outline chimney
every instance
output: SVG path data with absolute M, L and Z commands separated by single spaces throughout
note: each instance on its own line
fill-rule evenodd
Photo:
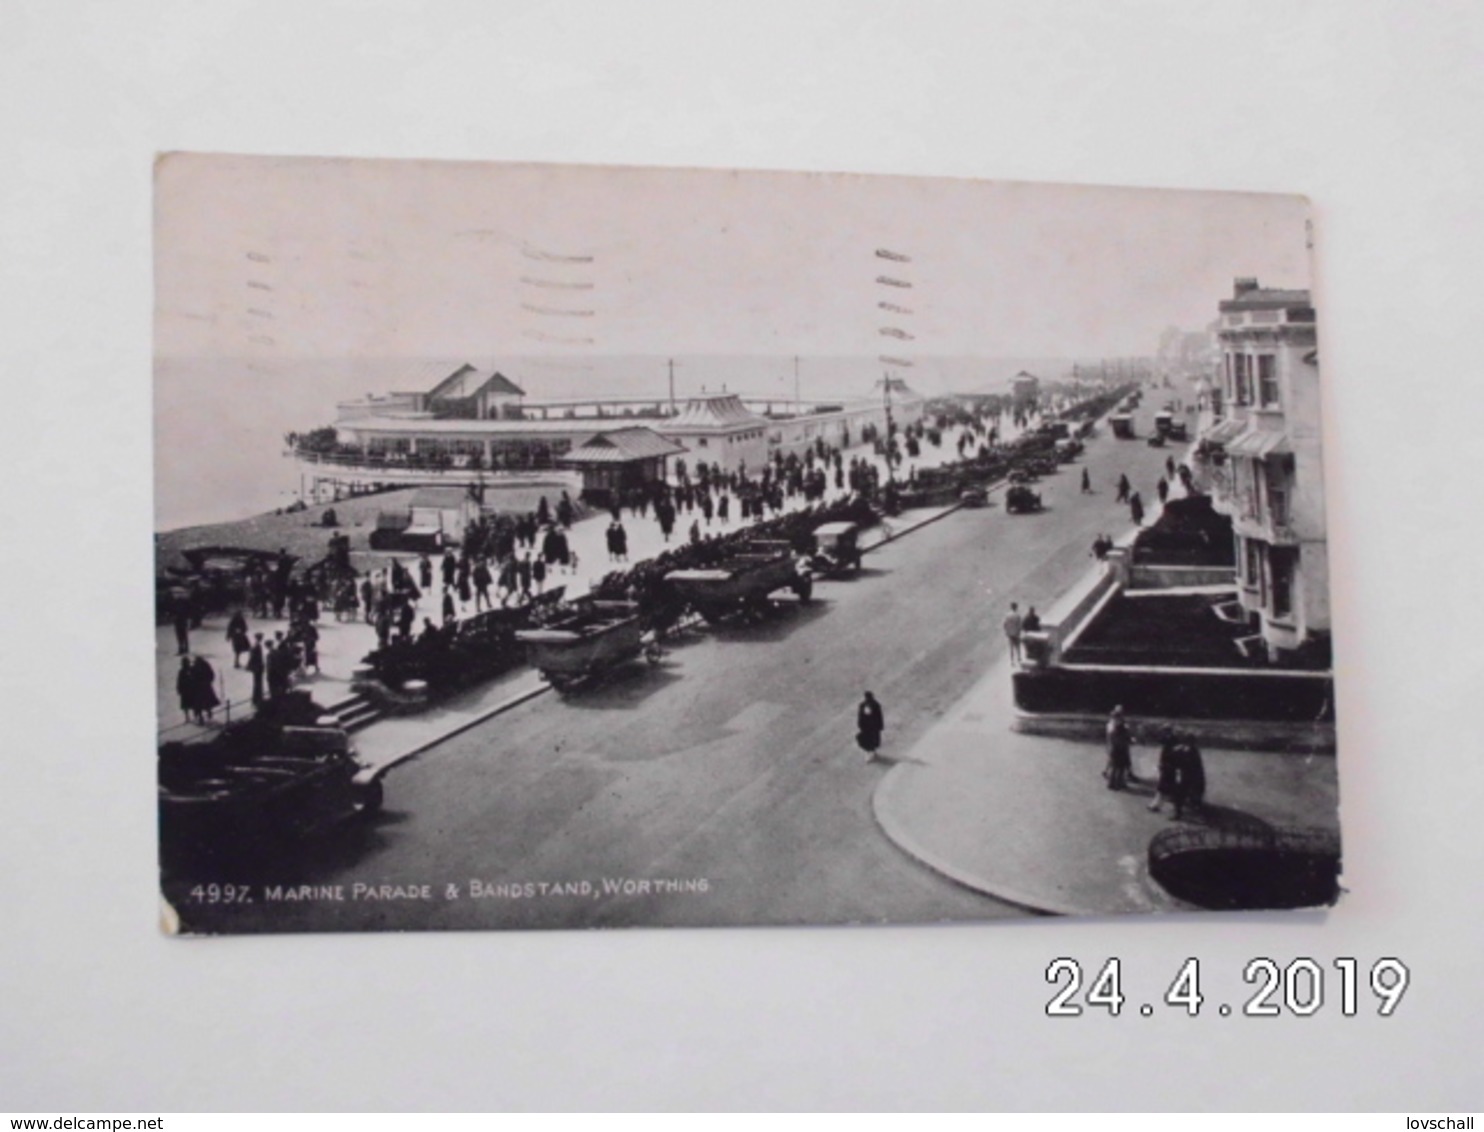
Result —
M 1237 277 L 1234 281 L 1234 298 L 1239 298 L 1248 293 L 1259 289 L 1259 283 L 1256 277 Z

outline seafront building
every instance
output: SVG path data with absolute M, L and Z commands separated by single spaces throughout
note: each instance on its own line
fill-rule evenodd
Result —
M 1231 518 L 1234 532 L 1239 600 L 1244 611 L 1254 618 L 1272 660 L 1301 649 L 1327 650 L 1330 627 L 1327 543 L 1320 438 L 1320 404 L 1315 315 L 1309 291 L 1262 288 L 1255 278 L 1238 278 L 1231 298 L 1221 302 L 1217 333 L 1221 350 L 1220 373 L 1205 390 L 1201 429 L 1191 457 L 1197 484 L 1210 493 L 1215 510 Z
M 725 471 L 760 470 L 778 453 L 794 454 L 821 442 L 841 448 L 859 443 L 868 426 L 884 432 L 889 417 L 899 427 L 920 421 L 927 401 L 898 378 L 884 378 L 860 398 L 829 402 L 750 397 L 732 391 L 706 392 L 673 402 L 661 397 L 530 398 L 520 383 L 498 370 L 467 365 L 426 367 L 409 376 L 406 389 L 338 403 L 334 425 L 289 437 L 289 455 L 298 460 L 305 497 L 316 499 L 379 485 L 480 482 L 488 485 L 569 474 L 575 489 L 666 477 L 671 458 L 717 465 Z M 620 468 L 629 455 L 642 463 L 633 468 Z M 579 472 L 592 483 L 578 483 Z

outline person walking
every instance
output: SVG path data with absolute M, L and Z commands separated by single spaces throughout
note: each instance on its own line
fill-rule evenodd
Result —
M 1176 762 L 1178 778 L 1178 801 L 1176 817 L 1183 811 L 1199 811 L 1203 808 L 1206 788 L 1206 778 L 1203 758 L 1190 732 L 1177 733 Z
M 251 645 L 247 622 L 242 610 L 238 608 L 233 614 L 226 629 L 226 636 L 231 646 L 233 652 L 234 668 L 241 668 L 241 655 L 250 651 Z
M 191 657 L 182 655 L 176 681 L 176 687 L 179 704 L 182 712 L 188 721 L 197 722 L 197 705 L 195 677 Z
M 263 637 L 263 633 L 257 633 L 251 647 L 247 666 L 252 678 L 252 701 L 255 707 L 260 707 L 264 701 L 264 677 L 266 669 Z
M 1009 610 L 1002 621 L 1002 627 L 1008 643 L 1010 659 L 1013 665 L 1020 666 L 1022 659 L 1021 637 L 1023 630 L 1023 621 L 1018 609 L 1018 604 L 1012 602 Z
M 857 712 L 857 744 L 866 754 L 865 760 L 868 765 L 876 759 L 884 730 L 884 711 L 871 691 L 865 691 Z
M 515 559 L 515 588 L 522 602 L 531 601 L 531 551 L 522 551 Z
M 1161 812 L 1164 801 L 1172 803 L 1172 820 L 1180 820 L 1182 813 L 1181 770 L 1181 758 L 1175 733 L 1171 728 L 1165 727 L 1161 734 L 1161 746 L 1158 763 L 1155 797 L 1147 808 L 1152 812 Z
M 433 567 L 430 559 L 426 553 L 419 556 L 419 580 L 421 588 L 424 592 L 431 592 L 433 585 Z
M 1120 474 L 1117 484 L 1117 491 L 1116 502 L 1121 503 L 1129 502 L 1131 489 L 1131 484 L 1126 474 Z
M 316 676 L 320 675 L 320 668 L 318 658 L 319 631 L 313 621 L 306 620 L 300 625 L 299 638 L 303 645 L 304 655 L 303 665 L 306 671 L 310 668 L 314 669 Z
M 197 655 L 192 663 L 190 676 L 194 687 L 193 693 L 198 722 L 205 723 L 213 719 L 214 709 L 221 703 L 215 688 L 216 673 L 205 656 Z
M 472 579 L 475 591 L 475 605 L 476 611 L 493 608 L 489 591 L 493 578 L 485 560 L 482 556 L 477 562 L 472 573 Z
M 1084 467 L 1081 473 L 1081 494 L 1092 494 L 1092 489 L 1090 475 L 1088 469 Z
M 452 590 L 446 586 L 443 591 L 442 602 L 442 621 L 445 626 L 450 625 L 456 620 L 456 609 Z
M 1167 501 L 1169 492 L 1169 482 L 1162 476 L 1157 483 L 1157 492 L 1161 505 Z
M 187 656 L 189 652 L 189 640 L 190 616 L 184 599 L 175 599 L 172 604 L 172 621 L 176 639 L 178 656 Z
M 1123 790 L 1132 776 L 1132 735 L 1124 717 L 1124 708 L 1120 705 L 1114 707 L 1110 715 L 1106 729 L 1106 740 L 1107 762 L 1103 772 L 1108 790 Z
M 1132 520 L 1136 526 L 1142 526 L 1142 521 L 1144 517 L 1144 508 L 1140 494 L 1136 491 L 1129 497 L 1129 507 Z

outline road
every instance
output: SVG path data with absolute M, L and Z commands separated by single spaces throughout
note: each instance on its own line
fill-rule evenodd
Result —
M 885 756 L 901 758 L 1003 653 L 1000 621 L 1010 601 L 1045 608 L 1090 567 L 1089 546 L 1098 533 L 1125 530 L 1128 511 L 1114 502 L 1114 483 L 1122 471 L 1149 501 L 1168 451 L 1101 433 L 1080 460 L 1043 481 L 1044 514 L 1011 516 L 999 505 L 951 514 L 871 553 L 859 578 L 820 584 L 810 605 L 790 605 L 768 624 L 707 629 L 675 644 L 658 669 L 634 664 L 584 692 L 539 697 L 431 750 L 390 774 L 385 812 L 269 878 L 286 893 L 299 884 L 327 886 L 307 900 L 265 900 L 256 884 L 251 907 L 198 909 L 191 922 L 220 930 L 364 930 L 941 921 L 1019 915 L 1017 910 L 956 886 L 902 855 L 874 825 L 870 797 L 887 764 L 868 765 L 854 743 L 855 707 L 868 687 L 886 708 Z M 1155 399 L 1148 396 L 1138 424 L 1147 433 Z M 1095 493 L 1078 491 L 1083 466 L 1091 470 Z

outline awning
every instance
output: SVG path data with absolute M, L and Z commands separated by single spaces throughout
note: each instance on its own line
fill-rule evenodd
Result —
M 1229 418 L 1215 424 L 1198 438 L 1205 443 L 1216 445 L 1224 445 L 1229 443 L 1242 433 L 1246 427 L 1246 421 Z
M 1281 432 L 1255 429 L 1249 429 L 1226 446 L 1229 455 L 1251 458 L 1260 460 L 1273 455 L 1286 454 L 1291 451 L 1285 434 Z

